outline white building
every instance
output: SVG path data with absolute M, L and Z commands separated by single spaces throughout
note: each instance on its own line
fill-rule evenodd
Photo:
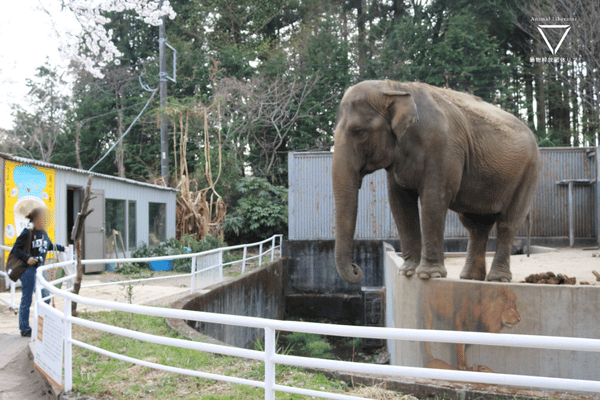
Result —
M 3 190 L 0 196 L 0 223 L 3 229 L 0 243 L 11 247 L 27 222 L 24 216 L 36 206 L 45 206 L 49 211 L 50 219 L 47 230 L 50 237 L 54 242 L 67 245 L 72 243 L 70 236 L 77 214 L 80 210 L 83 194 L 89 175 L 93 175 L 92 193 L 95 198 L 91 200 L 90 205 L 94 210 L 87 218 L 83 243 L 83 257 L 87 259 L 115 258 L 115 238 L 117 238 L 119 255 L 122 257 L 121 235 L 127 257 L 144 242 L 152 246 L 175 236 L 176 216 L 176 189 L 140 182 L 134 180 L 105 175 L 0 153 L 0 186 Z M 86 272 L 102 270 L 104 265 L 90 265 Z M 2 260 L 2 268 L 8 255 L 5 251 Z

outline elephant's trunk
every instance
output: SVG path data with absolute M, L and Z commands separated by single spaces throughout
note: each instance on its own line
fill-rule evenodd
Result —
M 358 201 L 358 193 L 360 185 L 360 176 L 358 172 L 352 170 L 353 164 L 340 154 L 334 152 L 332 173 L 335 204 L 335 262 L 336 268 L 341 278 L 348 283 L 353 284 L 359 283 L 363 278 L 364 274 L 358 265 L 352 263 L 353 247 L 353 242 L 357 215 Z

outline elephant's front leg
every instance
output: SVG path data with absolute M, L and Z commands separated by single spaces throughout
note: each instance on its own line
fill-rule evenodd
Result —
M 392 177 L 388 176 L 388 196 L 391 210 L 399 233 L 401 244 L 402 256 L 405 261 L 400 273 L 407 276 L 414 275 L 416 269 L 419 265 L 421 257 L 421 234 L 418 204 L 418 193 L 415 191 L 406 190 L 399 187 Z
M 422 279 L 434 278 L 447 276 L 447 272 L 444 266 L 444 233 L 448 204 L 441 190 L 441 186 L 434 185 L 422 193 L 421 198 L 422 240 L 422 250 L 420 263 L 416 270 L 417 275 Z

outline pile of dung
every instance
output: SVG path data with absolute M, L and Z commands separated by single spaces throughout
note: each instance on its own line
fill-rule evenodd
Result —
M 524 282 L 529 283 L 540 284 L 563 285 L 576 285 L 576 277 L 569 277 L 563 274 L 557 274 L 550 272 L 536 274 L 532 274 L 526 277 Z

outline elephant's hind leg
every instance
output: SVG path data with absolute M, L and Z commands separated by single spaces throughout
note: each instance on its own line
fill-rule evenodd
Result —
M 460 275 L 460 279 L 478 280 L 483 281 L 486 277 L 486 264 L 485 255 L 490 231 L 497 219 L 497 215 L 459 214 L 459 219 L 468 231 L 468 243 L 466 263 L 463 270 Z
M 510 253 L 512 245 L 518 231 L 522 225 L 529 210 L 539 171 L 539 165 L 533 165 L 526 171 L 525 176 L 516 191 L 513 200 L 507 209 L 499 215 L 497 223 L 497 248 L 491 268 L 486 278 L 487 281 L 511 282 L 512 277 L 510 266 Z M 532 175 L 536 179 L 531 179 Z

